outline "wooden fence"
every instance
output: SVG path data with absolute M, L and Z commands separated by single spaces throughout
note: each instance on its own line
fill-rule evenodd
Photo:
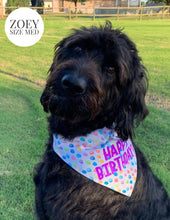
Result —
M 68 18 L 69 19 L 81 17 L 88 17 L 93 19 L 94 21 L 96 18 L 107 17 L 112 17 L 118 20 L 122 18 L 124 19 L 133 18 L 141 19 L 141 20 L 146 17 L 155 18 L 170 18 L 170 6 L 154 6 L 150 7 L 93 7 L 89 8 L 81 7 L 76 7 L 78 8 L 73 7 L 63 8 L 64 7 L 59 8 L 33 7 L 29 7 L 35 10 L 42 15 L 43 19 L 44 19 L 51 16 L 56 17 L 63 16 Z M 19 7 L 4 7 L 0 6 L 0 18 L 2 18 L 7 17 L 9 13 Z

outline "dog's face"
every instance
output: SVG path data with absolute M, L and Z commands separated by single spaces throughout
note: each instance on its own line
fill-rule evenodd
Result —
M 147 86 L 147 81 L 144 68 L 138 55 L 135 44 L 123 33 L 119 30 L 112 29 L 111 25 L 108 21 L 104 27 L 92 27 L 88 29 L 84 27 L 79 30 L 75 30 L 73 34 L 66 38 L 56 45 L 56 50 L 49 77 L 47 80 L 46 87 L 41 98 L 41 102 L 46 112 L 50 111 L 52 115 L 59 119 L 73 124 L 85 121 L 95 121 L 101 125 L 108 126 L 115 123 L 117 131 L 122 138 L 125 139 L 132 135 L 134 120 L 137 119 L 140 121 L 148 114 L 144 99 Z

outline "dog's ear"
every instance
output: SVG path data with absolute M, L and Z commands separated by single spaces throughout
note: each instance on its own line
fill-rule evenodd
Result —
M 45 112 L 48 112 L 49 110 L 48 104 L 50 95 L 49 90 L 46 88 L 45 88 L 41 96 L 40 101 L 42 105 Z
M 40 101 L 43 107 L 45 112 L 49 112 L 49 106 L 50 90 L 50 84 L 54 79 L 54 74 L 52 74 L 55 70 L 55 68 L 58 62 L 59 57 L 61 56 L 61 52 L 64 44 L 65 43 L 65 39 L 63 39 L 63 40 L 59 42 L 59 43 L 55 45 L 54 52 L 55 50 L 53 61 L 50 68 L 49 67 L 48 74 L 49 74 L 46 84 L 46 86 L 41 96 Z
M 56 44 L 54 48 L 54 56 L 52 64 L 49 70 L 49 73 L 53 72 L 53 71 L 58 63 L 59 59 L 60 60 L 62 56 L 62 51 L 64 47 L 65 42 L 66 42 L 69 37 L 68 37 L 66 38 L 65 38 Z
M 134 43 L 125 35 L 122 36 L 127 45 L 123 45 L 121 53 L 125 57 L 120 58 L 119 61 L 120 62 L 119 77 L 120 94 L 117 109 L 115 120 L 116 122 L 116 129 L 118 133 L 123 139 L 127 139 L 129 136 L 131 139 L 134 133 L 133 131 L 135 125 L 139 125 L 142 120 L 147 116 L 149 112 L 146 105 L 145 101 L 145 97 L 148 86 L 148 80 L 146 75 L 146 71 L 145 67 L 141 63 L 141 59 L 138 55 L 138 52 Z
M 134 79 L 133 82 L 129 83 L 123 91 L 120 98 L 118 108 L 115 119 L 116 125 L 116 129 L 119 135 L 122 139 L 132 138 L 133 134 L 134 134 L 133 130 L 135 125 L 139 125 L 141 121 L 143 121 L 146 116 L 147 116 L 149 112 L 145 102 L 146 84 L 146 76 L 144 72 L 141 72 L 141 78 L 144 77 L 142 78 L 140 83 L 140 80 Z

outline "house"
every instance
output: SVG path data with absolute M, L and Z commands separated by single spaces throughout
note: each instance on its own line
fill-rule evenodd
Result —
M 53 0 L 44 0 L 44 7 L 47 8 L 52 8 L 53 6 Z
M 84 2 L 77 2 L 78 13 L 80 11 L 83 13 L 92 13 L 94 7 L 136 7 L 140 6 L 140 1 L 142 0 L 88 0 Z M 43 2 L 48 1 L 52 1 L 53 11 L 54 12 L 60 12 L 65 11 L 67 12 L 69 8 L 73 11 L 74 11 L 75 6 L 74 2 L 69 1 L 65 0 L 46 0 Z
M 88 0 L 84 2 L 77 2 L 77 8 L 81 7 L 79 8 L 83 9 L 88 8 L 93 8 L 94 6 L 101 7 L 114 7 L 114 0 Z M 71 8 L 73 7 L 74 9 L 75 5 L 74 2 L 72 2 L 65 0 L 52 0 L 53 2 L 53 7 L 55 8 L 62 7 L 67 8 L 71 7 Z
M 4 7 L 3 9 L 4 5 L 3 0 L 0 0 L 0 18 L 3 18 L 4 14 Z

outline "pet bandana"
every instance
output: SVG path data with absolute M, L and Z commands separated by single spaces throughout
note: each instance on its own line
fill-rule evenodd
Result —
M 114 129 L 109 129 L 105 127 L 103 129 L 99 129 L 94 131 L 90 133 L 86 136 L 77 137 L 72 140 L 65 139 L 62 135 L 53 135 L 53 148 L 59 157 L 63 160 L 71 167 L 79 173 L 83 175 L 93 181 L 111 189 L 115 191 L 130 197 L 134 188 L 136 180 L 137 174 L 137 160 L 134 148 L 130 139 L 126 141 L 122 141 L 117 135 Z

